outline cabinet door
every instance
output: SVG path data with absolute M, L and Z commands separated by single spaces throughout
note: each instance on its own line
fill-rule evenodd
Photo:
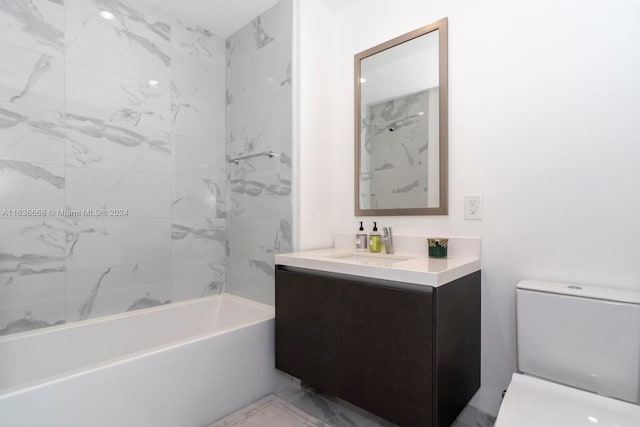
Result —
M 402 426 L 432 426 L 432 294 L 380 287 L 347 281 L 343 281 L 341 301 L 341 356 L 340 397 Z
M 276 292 L 275 296 L 276 312 L 276 368 L 288 373 L 322 390 L 335 395 L 339 395 L 339 304 L 339 280 L 309 274 L 280 270 L 276 270 Z

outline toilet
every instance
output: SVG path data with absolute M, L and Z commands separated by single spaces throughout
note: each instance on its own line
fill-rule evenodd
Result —
M 640 292 L 524 279 L 517 285 L 516 296 L 518 373 L 514 374 L 504 397 L 494 427 L 640 427 Z

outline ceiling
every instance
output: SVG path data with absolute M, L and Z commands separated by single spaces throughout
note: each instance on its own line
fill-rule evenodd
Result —
M 277 3 L 280 0 L 147 0 L 147 2 L 158 6 L 178 18 L 206 27 L 222 38 L 226 38 Z

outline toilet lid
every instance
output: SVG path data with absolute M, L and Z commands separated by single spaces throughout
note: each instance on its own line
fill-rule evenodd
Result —
M 640 406 L 613 399 L 521 374 L 513 374 L 512 380 L 502 403 L 494 427 L 640 427 Z

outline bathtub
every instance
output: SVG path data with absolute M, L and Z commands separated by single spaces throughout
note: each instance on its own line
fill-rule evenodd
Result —
M 179 427 L 204 426 L 278 389 L 286 380 L 274 369 L 274 308 L 226 293 L 209 297 L 6 336 L 0 339 L 0 427 L 23 426 L 62 426 L 66 427 L 85 426 Z

